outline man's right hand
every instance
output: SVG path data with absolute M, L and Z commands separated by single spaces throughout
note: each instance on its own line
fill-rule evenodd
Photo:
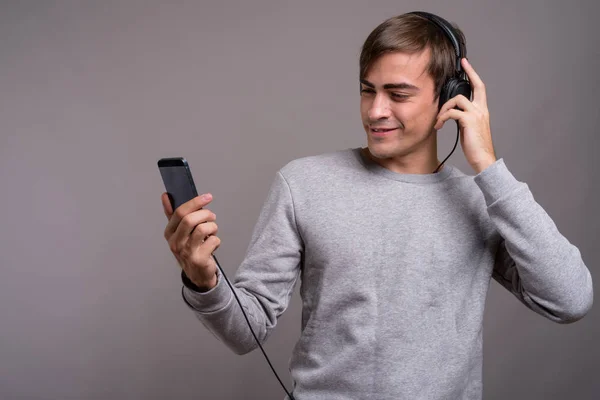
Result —
M 204 207 L 212 201 L 212 196 L 208 194 L 196 197 L 181 205 L 174 212 L 166 192 L 161 195 L 164 213 L 168 219 L 164 234 L 170 249 L 188 278 L 197 286 L 203 290 L 209 290 L 217 285 L 217 265 L 211 254 L 220 246 L 220 240 L 216 235 L 219 226 L 215 223 L 216 215 Z

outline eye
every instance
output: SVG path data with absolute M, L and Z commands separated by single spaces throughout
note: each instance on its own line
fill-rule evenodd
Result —
M 371 94 L 376 92 L 372 89 L 362 88 L 360 92 L 361 94 L 366 93 Z
M 409 95 L 400 93 L 395 93 L 395 92 L 391 94 L 394 99 L 398 99 L 401 100 L 406 99 L 410 97 Z

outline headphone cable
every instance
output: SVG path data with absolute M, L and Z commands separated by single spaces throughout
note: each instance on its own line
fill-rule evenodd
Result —
M 449 155 L 441 162 L 433 173 L 437 173 L 440 168 L 445 162 L 452 154 L 456 148 L 458 143 L 460 132 L 459 127 L 459 123 L 458 121 L 454 121 L 456 122 L 457 130 L 457 134 L 455 143 L 453 148 Z
M 214 253 L 212 256 L 216 263 L 222 275 L 232 291 L 234 296 L 238 303 L 246 321 L 254 338 L 265 358 L 272 371 L 290 400 L 295 400 L 291 393 L 288 391 L 278 375 L 276 371 L 266 353 L 256 335 L 237 295 L 232 285 L 224 272 L 217 259 Z

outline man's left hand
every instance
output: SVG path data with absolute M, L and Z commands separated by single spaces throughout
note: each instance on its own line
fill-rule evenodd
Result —
M 497 160 L 494 150 L 492 141 L 486 95 L 484 83 L 467 60 L 463 57 L 461 64 L 468 76 L 473 92 L 473 102 L 462 95 L 457 95 L 446 102 L 442 107 L 438 115 L 434 129 L 439 130 L 448 119 L 453 119 L 458 121 L 460 132 L 461 145 L 466 158 L 469 163 L 478 174 Z M 456 105 L 460 109 L 455 109 Z

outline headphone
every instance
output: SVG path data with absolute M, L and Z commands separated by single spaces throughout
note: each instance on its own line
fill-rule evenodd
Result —
M 466 57 L 466 44 L 461 40 L 459 40 L 460 35 L 456 35 L 454 29 L 450 23 L 444 19 L 436 15 L 430 13 L 419 11 L 407 13 L 409 14 L 418 15 L 430 21 L 439 27 L 449 39 L 453 46 L 456 58 L 456 74 L 445 81 L 440 92 L 438 107 L 438 112 L 449 99 L 461 94 L 471 101 L 472 89 L 466 73 L 461 66 L 461 59 Z M 459 124 L 456 120 L 457 130 L 457 135 L 454 147 L 450 153 L 438 166 L 432 173 L 436 173 L 455 150 L 459 139 Z
M 464 95 L 467 99 L 471 100 L 472 90 L 466 74 L 461 65 L 461 59 L 466 57 L 466 46 L 464 42 L 458 38 L 461 36 L 456 35 L 454 29 L 450 23 L 444 19 L 436 15 L 430 13 L 419 11 L 407 13 L 420 16 L 430 21 L 438 26 L 450 40 L 453 46 L 456 58 L 456 75 L 446 80 L 442 87 L 439 100 L 438 110 L 450 99 L 460 94 Z

